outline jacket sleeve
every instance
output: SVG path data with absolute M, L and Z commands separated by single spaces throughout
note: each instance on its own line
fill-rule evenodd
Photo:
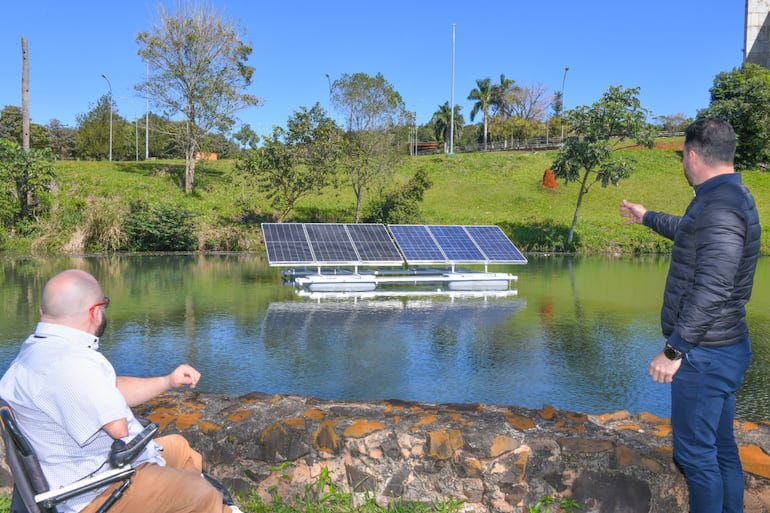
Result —
M 647 211 L 644 216 L 643 220 L 643 224 L 662 236 L 667 238 L 673 240 L 676 230 L 681 219 L 681 216 L 676 216 L 659 212 L 651 211 Z
M 691 343 L 697 343 L 703 335 L 723 314 L 723 307 L 731 298 L 742 257 L 747 230 L 747 219 L 735 208 L 724 207 L 717 209 L 704 209 L 696 221 L 695 232 L 695 264 L 693 283 L 680 311 L 677 324 L 668 342 L 673 346 L 686 351 Z M 682 340 L 688 344 L 681 344 Z

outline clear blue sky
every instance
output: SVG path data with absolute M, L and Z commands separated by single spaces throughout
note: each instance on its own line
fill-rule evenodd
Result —
M 333 81 L 345 73 L 382 74 L 400 94 L 421 125 L 427 123 L 440 104 L 452 100 L 452 28 L 455 24 L 454 77 L 455 100 L 468 122 L 472 105 L 466 98 L 478 79 L 490 77 L 495 84 L 502 73 L 524 86 L 544 85 L 550 94 L 561 90 L 565 67 L 569 67 L 565 83 L 565 109 L 597 101 L 610 85 L 641 88 L 641 104 L 656 116 L 682 113 L 691 117 L 707 105 L 715 75 L 741 65 L 743 57 L 745 2 L 741 0 L 550 1 L 488 0 L 483 2 L 418 0 L 375 2 L 319 0 L 295 1 L 211 0 L 211 5 L 241 26 L 254 51 L 249 62 L 256 70 L 250 92 L 264 99 L 264 106 L 240 112 L 240 122 L 249 124 L 259 133 L 268 133 L 275 124 L 283 126 L 295 110 L 319 102 L 328 109 L 328 73 Z M 157 18 L 155 0 L 29 0 L 3 2 L 0 41 L 0 105 L 21 105 L 21 37 L 27 37 L 30 59 L 30 109 L 33 123 L 46 124 L 53 118 L 74 127 L 77 116 L 88 112 L 109 89 L 104 73 L 111 83 L 119 114 L 129 119 L 144 116 L 144 99 L 137 96 L 132 87 L 145 79 L 145 65 L 137 55 L 136 33 L 149 29 Z

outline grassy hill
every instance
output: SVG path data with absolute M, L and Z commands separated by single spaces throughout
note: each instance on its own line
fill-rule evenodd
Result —
M 64 161 L 57 163 L 58 181 L 51 218 L 34 237 L 7 239 L 6 249 L 23 252 L 83 252 L 107 248 L 121 236 L 121 225 L 132 201 L 147 205 L 166 204 L 192 212 L 201 250 L 261 250 L 259 223 L 273 220 L 269 202 L 255 187 L 236 174 L 231 161 L 199 162 L 196 175 L 196 192 L 186 197 L 182 185 L 184 166 L 182 161 L 110 162 Z M 498 224 L 526 251 L 562 251 L 575 208 L 579 185 L 559 183 L 555 190 L 542 187 L 543 174 L 555 157 L 555 151 L 535 152 L 502 152 L 408 157 L 401 168 L 394 170 L 393 184 L 405 182 L 417 169 L 424 168 L 433 182 L 420 207 L 424 224 Z M 617 186 L 604 189 L 597 183 L 584 198 L 576 231 L 575 249 L 580 252 L 666 252 L 670 245 L 643 227 L 622 225 L 618 206 L 622 199 L 643 203 L 648 209 L 682 213 L 693 195 L 683 176 L 680 158 L 681 139 L 661 142 L 655 150 L 625 149 L 637 162 L 636 172 Z M 354 197 L 350 186 L 343 182 L 340 187 L 303 199 L 289 221 L 350 222 L 354 221 Z M 763 252 L 769 254 L 770 214 L 762 208 L 770 203 L 770 174 L 760 171 L 744 172 L 744 179 L 756 197 L 766 234 L 763 238 Z

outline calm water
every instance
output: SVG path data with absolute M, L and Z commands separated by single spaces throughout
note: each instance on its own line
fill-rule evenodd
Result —
M 602 413 L 623 409 L 669 416 L 670 386 L 653 383 L 647 375 L 648 360 L 663 346 L 658 320 L 663 284 L 668 264 L 668 258 L 530 257 L 529 265 L 494 268 L 519 275 L 517 296 L 464 298 L 424 297 L 338 300 L 301 298 L 281 282 L 280 270 L 269 268 L 261 255 L 117 256 L 90 258 L 0 258 L 0 371 L 4 370 L 36 322 L 41 288 L 52 274 L 68 267 L 81 267 L 96 275 L 112 302 L 102 350 L 121 374 L 150 375 L 166 373 L 178 363 L 188 362 L 203 371 L 199 390 L 237 395 L 253 391 L 301 394 L 334 399 L 360 400 L 393 398 L 431 402 L 478 402 L 540 408 L 545 404 L 585 413 Z M 749 309 L 755 357 L 739 399 L 739 417 L 754 420 L 770 419 L 770 260 L 762 259 L 758 270 L 754 297 Z

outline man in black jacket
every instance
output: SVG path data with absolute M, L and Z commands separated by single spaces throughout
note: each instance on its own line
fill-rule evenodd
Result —
M 671 421 L 674 443 L 674 458 L 682 469 L 688 482 L 691 513 L 737 513 L 743 511 L 743 473 L 733 432 L 736 395 L 752 357 L 744 307 L 750 298 L 756 264 L 760 249 L 760 223 L 754 200 L 733 167 L 736 144 L 735 132 L 728 123 L 715 119 L 700 119 L 686 129 L 682 160 L 685 176 L 695 192 L 695 196 L 682 217 L 646 210 L 642 205 L 623 201 L 619 207 L 626 224 L 642 224 L 674 242 L 661 313 L 662 330 L 667 342 L 663 350 L 652 359 L 648 372 L 657 383 L 671 383 L 672 406 Z

